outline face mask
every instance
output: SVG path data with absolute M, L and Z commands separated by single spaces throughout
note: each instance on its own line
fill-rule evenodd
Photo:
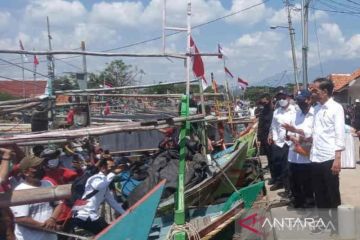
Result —
M 48 160 L 47 165 L 47 167 L 53 169 L 57 167 L 58 167 L 59 163 L 59 159 L 57 158 L 58 159 L 54 159 Z
M 96 158 L 99 159 L 101 158 L 101 154 L 96 154 Z
M 289 104 L 289 101 L 286 99 L 283 99 L 279 100 L 279 105 L 284 108 L 285 107 Z

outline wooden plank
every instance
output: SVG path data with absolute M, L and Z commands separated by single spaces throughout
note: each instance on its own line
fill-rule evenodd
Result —
M 19 205 L 35 203 L 53 201 L 65 199 L 70 197 L 71 193 L 71 183 L 66 185 L 61 185 L 52 187 L 42 188 L 38 188 L 22 190 L 13 191 L 0 194 L 0 208 L 3 207 L 15 206 Z

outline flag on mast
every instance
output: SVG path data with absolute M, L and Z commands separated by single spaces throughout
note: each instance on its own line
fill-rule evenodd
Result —
M 39 61 L 36 55 L 34 55 L 34 61 L 33 62 L 35 66 L 39 64 Z
M 21 40 L 19 40 L 20 51 L 21 50 L 25 51 L 23 50 L 25 50 L 23 44 Z M 23 59 L 24 61 L 28 61 L 27 56 L 26 54 L 22 54 Z
M 233 79 L 234 77 L 232 73 L 231 73 L 227 67 L 224 67 L 224 70 L 227 78 L 229 78 Z
M 109 89 L 107 88 L 112 88 L 113 86 L 111 83 L 104 81 L 104 88 Z
M 238 83 L 240 88 L 244 90 L 248 87 L 248 82 L 247 81 L 242 79 L 239 77 L 238 78 Z
M 205 72 L 204 65 L 202 60 L 201 55 L 195 55 L 193 56 L 192 57 L 193 66 L 192 69 L 194 74 L 196 78 L 200 78 L 202 83 L 203 89 L 205 90 L 208 86 L 207 82 L 205 78 Z M 194 41 L 192 37 L 190 37 L 190 53 L 195 54 L 200 54 L 198 49 L 196 46 Z
M 223 58 L 222 47 L 221 48 L 220 44 L 218 44 L 218 55 L 219 53 L 218 58 L 221 59 Z

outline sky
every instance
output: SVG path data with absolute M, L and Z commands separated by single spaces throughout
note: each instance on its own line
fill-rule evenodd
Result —
M 85 41 L 87 50 L 92 51 L 100 51 L 117 48 L 111 52 L 132 53 L 160 53 L 162 49 L 162 41 L 158 40 L 126 48 L 120 48 L 127 45 L 161 36 L 162 32 L 162 12 L 163 0 L 141 0 L 115 1 L 93 0 L 0 0 L 0 49 L 19 49 L 19 40 L 23 41 L 24 49 L 48 50 L 46 15 L 50 20 L 53 50 L 68 50 L 79 49 L 81 41 Z M 282 27 L 272 31 L 269 26 L 287 26 L 287 14 L 282 0 L 267 0 L 262 4 L 234 15 L 193 29 L 192 36 L 200 52 L 216 53 L 218 43 L 222 46 L 226 59 L 226 65 L 233 75 L 246 80 L 251 84 L 283 71 L 293 72 L 288 29 Z M 338 68 L 332 72 L 342 72 L 341 60 L 358 60 L 360 68 L 360 0 L 312 0 L 310 12 L 309 33 L 309 67 L 324 65 L 329 61 L 339 60 Z M 183 60 L 160 58 L 120 58 L 126 63 L 143 70 L 145 74 L 139 74 L 137 80 L 142 83 L 152 83 L 184 80 L 186 75 Z M 262 0 L 192 0 L 192 26 L 202 24 L 263 2 Z M 167 22 L 169 26 L 186 27 L 186 0 L 167 0 Z M 57 76 L 82 70 L 82 57 L 63 59 L 68 56 L 58 55 L 55 63 Z M 296 36 L 296 51 L 299 68 L 301 68 L 301 51 L 300 0 L 293 0 L 292 18 Z M 215 57 L 203 57 L 206 76 L 208 80 L 212 71 L 218 82 L 222 83 L 224 78 L 223 61 Z M 166 52 L 171 53 L 186 53 L 186 34 L 180 33 L 166 39 Z M 100 72 L 115 58 L 87 57 L 88 72 Z M 21 69 L 0 61 L 0 76 L 21 79 Z M 5 59 L 19 64 L 22 56 L 0 54 L 0 60 Z M 38 72 L 46 74 L 47 70 L 44 56 L 39 56 Z M 32 79 L 32 72 L 26 72 L 26 78 Z M 25 67 L 32 69 L 31 58 Z M 319 67 L 319 75 L 324 74 Z

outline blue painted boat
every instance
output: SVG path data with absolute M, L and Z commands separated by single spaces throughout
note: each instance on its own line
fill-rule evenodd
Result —
M 110 225 L 100 233 L 94 237 L 99 240 L 134 240 L 147 239 L 155 216 L 158 205 L 159 204 L 164 187 L 166 181 L 164 180 L 158 184 L 148 193 L 132 206 L 123 214 Z
M 238 192 L 233 193 L 227 200 L 226 202 L 219 204 L 193 208 L 187 208 L 186 215 L 187 226 L 192 228 L 189 232 L 188 239 L 196 239 L 196 235 L 202 239 L 221 239 L 220 235 L 224 229 L 230 224 L 231 224 L 249 209 L 251 208 L 253 203 L 255 202 L 264 186 L 264 182 L 260 182 L 243 188 Z M 168 215 L 162 216 L 155 218 L 152 230 L 148 239 L 153 240 L 166 240 L 174 228 L 174 217 L 173 213 Z
M 210 168 L 212 175 L 208 177 L 201 182 L 188 189 L 186 189 L 185 194 L 185 201 L 188 206 L 203 206 L 208 205 L 216 201 L 217 198 L 222 197 L 222 195 L 227 194 L 229 195 L 234 192 L 234 189 L 226 188 L 226 191 L 220 191 L 226 183 L 223 183 L 224 179 L 222 172 L 225 172 L 230 178 L 232 184 L 236 185 L 239 178 L 239 174 L 238 172 L 242 167 L 245 161 L 247 155 L 248 141 L 239 141 L 231 147 L 219 153 L 215 159 L 217 161 L 218 165 L 213 164 Z M 173 211 L 174 203 L 174 198 L 175 197 L 171 196 L 163 200 L 162 200 L 159 206 L 159 211 L 162 215 L 167 212 Z

